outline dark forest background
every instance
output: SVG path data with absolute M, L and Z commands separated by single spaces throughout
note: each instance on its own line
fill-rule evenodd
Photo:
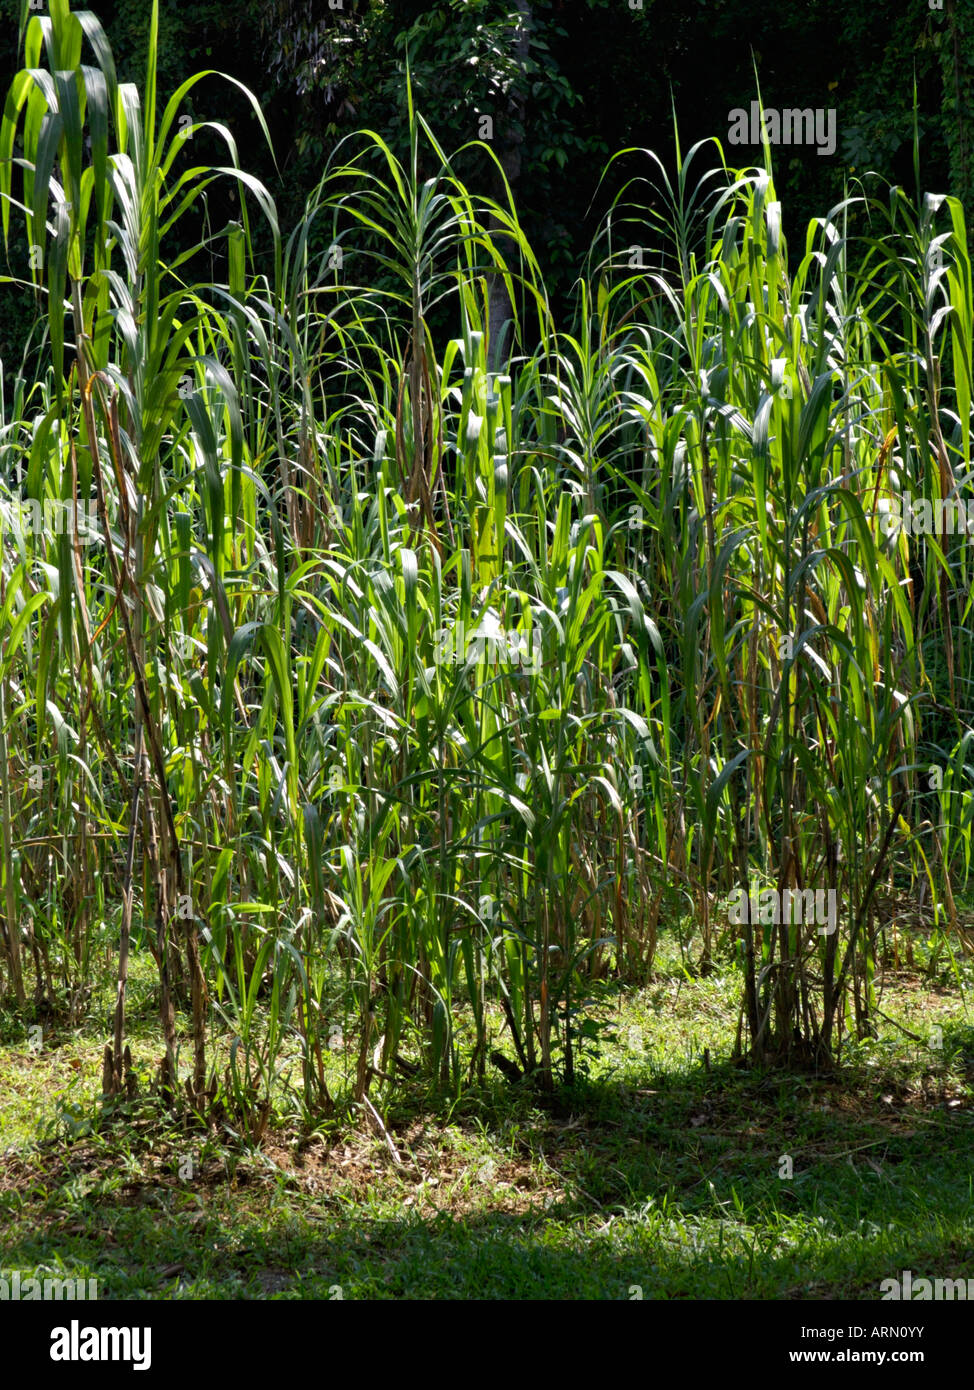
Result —
M 826 214 L 857 176 L 874 169 L 915 193 L 914 132 L 918 135 L 921 191 L 951 192 L 971 210 L 974 91 L 974 0 L 876 0 L 865 7 L 834 0 L 770 7 L 762 0 L 642 0 L 638 8 L 623 0 L 282 0 L 161 0 L 159 90 L 166 98 L 188 74 L 208 66 L 233 75 L 258 95 L 272 133 L 278 162 L 276 170 L 245 99 L 218 81 L 196 88 L 188 115 L 226 122 L 238 138 L 242 163 L 274 192 L 284 233 L 293 226 L 331 151 L 343 136 L 365 125 L 377 130 L 400 156 L 406 152 L 405 64 L 408 51 L 417 103 L 449 153 L 480 136 L 484 115 L 493 120 L 493 147 L 512 183 L 523 224 L 533 241 L 556 312 L 563 309 L 602 210 L 598 184 L 609 155 L 628 146 L 649 148 L 674 167 L 674 111 L 684 152 L 696 141 L 719 136 L 730 161 L 754 163 L 761 151 L 726 147 L 729 111 L 755 99 L 757 78 L 766 107 L 836 108 L 838 141 L 834 155 L 822 157 L 814 147 L 776 149 L 774 173 L 793 255 L 801 253 L 807 219 Z M 123 80 L 143 79 L 150 0 L 96 0 Z M 29 292 L 6 288 L 0 300 L 0 356 L 6 381 L 18 370 L 33 313 Z M 0 0 L 0 78 L 5 88 L 19 65 L 19 25 L 35 0 Z M 471 187 L 498 193 L 492 162 L 472 148 L 457 163 Z M 217 228 L 234 214 L 230 181 L 212 192 L 206 213 Z M 197 133 L 200 162 L 223 157 L 216 140 Z

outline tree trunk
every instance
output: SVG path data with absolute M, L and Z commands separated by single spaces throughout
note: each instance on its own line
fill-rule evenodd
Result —
M 496 154 L 512 192 L 516 195 L 521 169 L 524 135 L 525 91 L 520 80 L 512 89 L 506 112 L 498 112 Z M 488 364 L 492 372 L 499 371 L 509 355 L 510 344 L 504 339 L 513 319 L 513 309 L 502 275 L 494 273 L 488 277 L 488 306 L 490 330 Z M 514 0 L 520 17 L 514 54 L 523 73 L 529 52 L 532 11 L 528 0 Z M 501 235 L 496 219 L 491 217 L 489 229 L 503 251 L 506 238 Z M 503 205 L 507 198 L 498 179 L 497 201 Z

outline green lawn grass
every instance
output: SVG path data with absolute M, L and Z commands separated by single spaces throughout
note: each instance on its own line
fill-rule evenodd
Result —
M 739 986 L 732 970 L 692 979 L 671 959 L 644 990 L 620 995 L 607 984 L 591 1006 L 602 1032 L 597 1056 L 584 1055 L 577 1085 L 543 1099 L 527 1082 L 511 1083 L 498 1072 L 456 1101 L 401 1087 L 384 1118 L 400 1163 L 362 1115 L 344 1112 L 310 1132 L 282 1105 L 259 1150 L 220 1126 L 194 1130 L 167 1117 L 150 1093 L 108 1115 L 98 1106 L 99 1060 L 107 1014 L 100 999 L 77 1031 L 50 1033 L 35 1053 L 11 1020 L 0 1047 L 0 1082 L 4 1096 L 0 1167 L 3 1268 L 97 1277 L 100 1298 L 720 1299 L 743 1298 L 876 1299 L 880 1282 L 906 1268 L 928 1275 L 958 1276 L 974 1259 L 972 1187 L 974 1040 L 954 981 L 903 971 L 886 979 L 883 1033 L 848 1053 L 842 1071 L 831 1075 L 755 1073 L 725 1065 L 718 1048 L 734 1027 Z M 162 1044 L 150 1023 L 152 962 L 138 959 L 133 974 L 132 1038 L 137 1068 L 146 1070 Z

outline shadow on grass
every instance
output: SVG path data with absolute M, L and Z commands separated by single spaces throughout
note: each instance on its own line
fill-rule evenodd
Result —
M 275 1131 L 262 1153 L 239 1156 L 209 1140 L 142 1121 L 0 1160 L 4 1268 L 63 1267 L 78 1277 L 95 1276 L 107 1298 L 420 1298 L 467 1299 L 878 1298 L 880 1281 L 908 1267 L 918 1274 L 961 1277 L 974 1257 L 970 1164 L 974 1135 L 968 1103 L 951 1074 L 862 1067 L 829 1077 L 746 1074 L 729 1068 L 581 1083 L 542 1102 L 527 1086 L 498 1083 L 468 1096 L 448 1121 L 417 1104 L 393 1109 L 387 1121 L 405 1164 L 396 1170 L 383 1143 L 359 1129 L 313 1137 L 301 1146 Z M 192 1176 L 179 1178 L 188 1154 Z

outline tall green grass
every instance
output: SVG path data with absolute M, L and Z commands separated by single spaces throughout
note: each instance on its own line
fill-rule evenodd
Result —
M 159 967 L 163 1088 L 200 1109 L 220 1096 L 258 1136 L 292 1057 L 308 1114 L 331 1108 L 339 1052 L 345 1093 L 358 1101 L 417 1073 L 453 1091 L 484 1073 L 498 1047 L 547 1087 L 575 1075 L 597 979 L 648 979 L 659 935 L 689 915 L 697 968 L 731 955 L 741 972 L 741 1021 L 728 1047 L 757 1063 L 830 1063 L 871 1027 L 884 936 L 876 892 L 930 893 L 945 945 L 961 930 L 953 892 L 969 879 L 971 847 L 971 539 L 909 535 L 890 520 L 896 497 L 971 497 L 972 277 L 962 211 L 954 200 L 862 185 L 806 229 L 790 256 L 771 167 L 730 169 L 716 140 L 677 154 L 674 175 L 649 152 L 623 151 L 605 173 L 618 191 L 579 282 L 575 323 L 559 330 L 514 205 L 475 196 L 408 98 L 409 159 L 372 131 L 336 149 L 299 225 L 284 241 L 270 194 L 240 167 L 233 134 L 210 121 L 228 151 L 225 167 L 195 165 L 177 121 L 194 76 L 158 109 L 155 6 L 143 90 L 120 84 L 98 19 L 57 0 L 31 20 L 0 128 L 4 241 L 17 221 L 27 237 L 47 352 L 28 361 L 0 423 L 0 743 L 4 986 L 23 1009 L 31 990 L 80 1013 L 94 972 L 117 970 L 118 1004 L 104 1072 L 107 1093 L 130 1087 L 124 1014 L 130 946 L 151 950 Z M 727 894 L 753 886 L 836 891 L 839 925 L 728 920 Z M 214 178 L 236 183 L 241 217 L 174 254 L 174 232 L 193 225 Z M 20 502 L 95 506 L 100 532 L 15 527 Z M 492 372 L 489 285 L 500 275 L 516 308 L 514 354 Z M 214 1016 L 236 1035 L 223 1077 L 206 1045 Z M 257 263 L 250 215 L 266 221 L 272 252 Z M 192 1059 L 180 1056 L 179 1012 L 187 1012 Z

